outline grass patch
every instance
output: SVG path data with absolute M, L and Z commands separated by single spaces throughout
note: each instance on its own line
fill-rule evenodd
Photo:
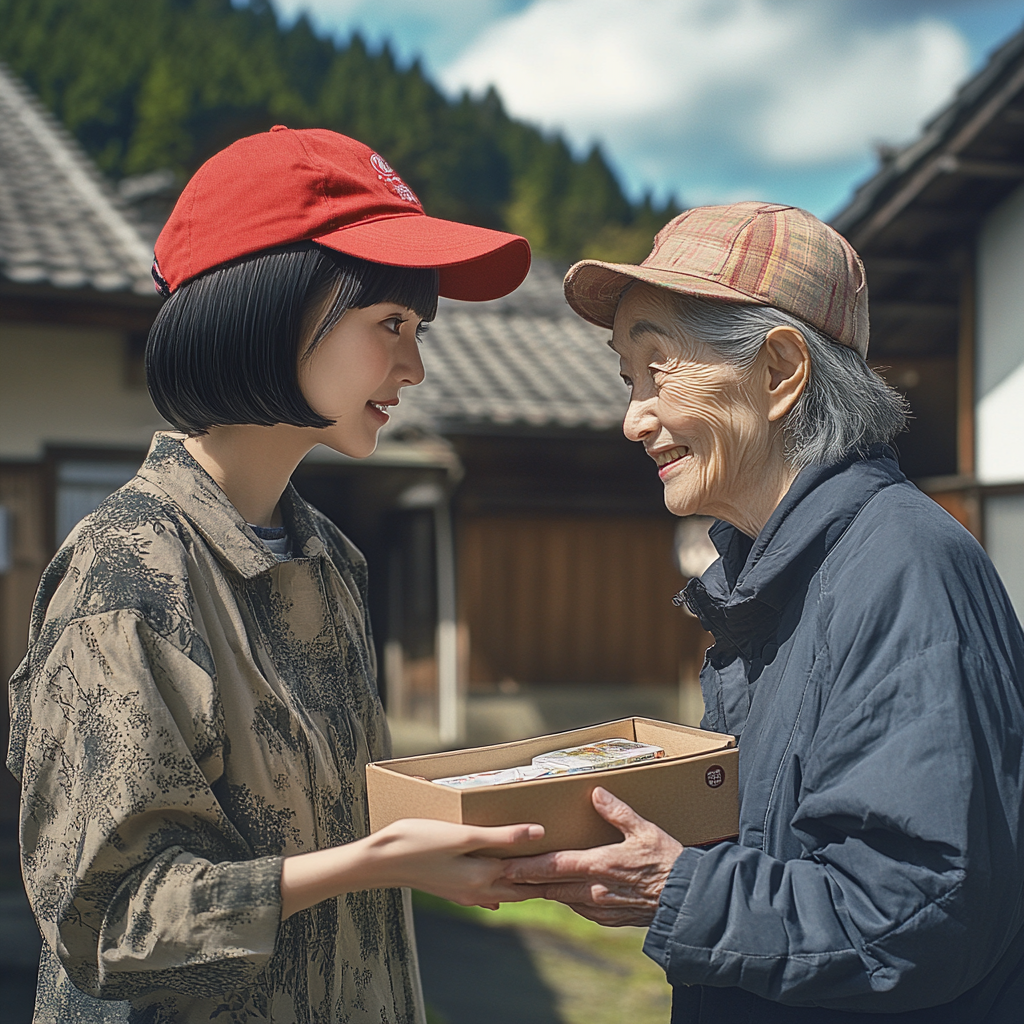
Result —
M 463 907 L 418 891 L 413 895 L 414 905 L 421 912 L 451 916 L 487 928 L 514 930 L 519 935 L 539 976 L 556 996 L 558 1014 L 566 1024 L 618 1024 L 625 1019 L 634 1024 L 664 1024 L 670 1015 L 671 991 L 660 968 L 641 952 L 646 930 L 641 928 L 605 928 L 578 916 L 565 905 L 540 899 L 504 904 L 496 912 L 477 907 Z M 437 1007 L 435 1012 L 443 1021 L 444 1007 Z

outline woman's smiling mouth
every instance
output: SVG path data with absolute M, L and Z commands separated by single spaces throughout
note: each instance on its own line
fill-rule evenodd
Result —
M 376 402 L 371 400 L 366 403 L 369 407 L 383 419 L 383 422 L 387 422 L 389 419 L 388 407 L 397 404 L 397 400 L 388 402 Z
M 690 449 L 685 446 L 678 446 L 666 450 L 649 453 L 657 464 L 659 477 L 664 477 L 670 468 L 686 457 L 690 455 Z

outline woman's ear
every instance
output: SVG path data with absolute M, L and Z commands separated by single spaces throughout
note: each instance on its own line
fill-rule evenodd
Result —
M 808 382 L 811 366 L 810 354 L 803 334 L 798 329 L 787 327 L 776 327 L 767 334 L 764 345 L 768 375 L 768 417 L 770 421 L 778 421 L 788 414 L 802 394 Z

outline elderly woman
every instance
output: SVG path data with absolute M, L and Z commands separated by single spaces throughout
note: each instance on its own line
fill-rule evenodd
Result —
M 1024 1002 L 1024 693 L 1024 636 L 999 578 L 977 541 L 903 476 L 889 443 L 905 423 L 903 401 L 867 367 L 867 293 L 860 259 L 844 239 L 804 211 L 777 205 L 743 203 L 688 211 L 663 229 L 642 266 L 578 263 L 565 278 L 567 300 L 584 319 L 609 328 L 631 396 L 623 430 L 655 460 L 671 512 L 715 516 L 711 537 L 722 557 L 682 595 L 715 639 L 701 674 L 706 727 L 740 737 L 740 833 L 737 841 L 687 849 L 604 790 L 595 789 L 594 804 L 626 837 L 617 845 L 510 861 L 506 874 L 604 924 L 650 925 L 645 951 L 663 966 L 674 989 L 673 1022 L 1020 1021 Z

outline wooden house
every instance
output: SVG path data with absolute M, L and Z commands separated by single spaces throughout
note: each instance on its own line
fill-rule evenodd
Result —
M 1024 615 L 1024 31 L 1010 38 L 908 146 L 885 153 L 879 169 L 832 221 L 861 253 L 867 270 L 872 328 L 870 358 L 907 394 L 914 415 L 909 432 L 897 440 L 904 471 L 985 543 L 1020 613 Z
M 669 599 L 684 583 L 673 560 L 675 520 L 663 508 L 659 483 L 648 460 L 618 430 L 626 396 L 604 334 L 580 322 L 563 302 L 560 270 L 540 260 L 516 295 L 485 305 L 443 301 L 422 349 L 428 382 L 408 391 L 373 457 L 358 462 L 317 447 L 297 470 L 295 484 L 363 548 L 371 567 L 371 602 L 385 699 L 402 749 L 508 737 L 630 712 L 699 719 L 696 671 L 707 638 Z M 73 524 L 134 474 L 160 421 L 145 390 L 142 356 L 146 334 L 159 304 L 148 273 L 156 224 L 141 221 L 134 200 L 168 184 L 161 175 L 116 190 L 99 175 L 73 139 L 18 81 L 0 67 L 0 563 L 0 667 L 8 677 L 24 653 L 29 607 L 41 571 Z
M 72 521 L 129 477 L 138 464 L 137 454 L 159 423 L 141 378 L 141 346 L 158 305 L 149 275 L 150 253 L 111 190 L 72 139 L 24 87 L 0 65 L 0 673 L 7 679 L 24 654 L 29 608 L 41 572 Z M 10 819 L 15 800 L 13 779 L 3 771 L 0 775 L 0 818 Z M 2 701 L 3 736 L 6 741 L 6 700 Z
M 627 393 L 618 375 L 618 359 L 606 345 L 609 333 L 586 324 L 571 312 L 561 292 L 562 269 L 539 259 L 522 287 L 504 299 L 478 304 L 444 302 L 422 345 L 427 379 L 402 400 L 393 430 L 401 437 L 425 431 L 444 439 L 458 460 L 459 481 L 450 498 L 457 587 L 452 663 L 457 666 L 469 738 L 486 741 L 633 713 L 696 721 L 702 716 L 697 673 L 709 637 L 669 600 L 685 583 L 674 558 L 677 520 L 664 509 L 661 485 L 646 454 L 620 433 Z M 393 721 L 403 709 L 398 696 L 416 689 L 394 654 L 384 661 Z M 391 614 L 377 618 L 400 637 L 403 620 Z M 391 574 L 388 585 L 403 592 L 402 577 Z

